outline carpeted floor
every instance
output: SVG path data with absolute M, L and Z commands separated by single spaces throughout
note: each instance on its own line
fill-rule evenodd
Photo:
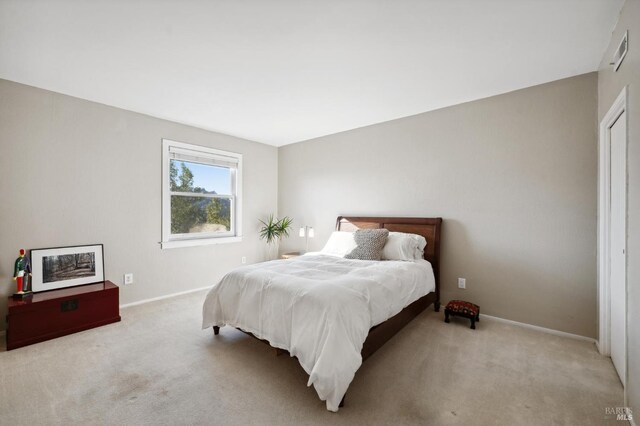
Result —
M 582 425 L 621 424 L 606 417 L 605 407 L 622 406 L 623 391 L 609 358 L 600 357 L 593 344 L 550 335 L 490 320 L 480 322 L 477 330 L 469 330 L 467 321 L 442 322 L 443 313 L 424 312 L 361 366 L 347 395 L 346 406 L 337 413 L 328 412 L 312 388 L 306 388 L 307 377 L 295 359 L 276 355 L 272 348 L 226 326 L 216 338 L 210 330 L 200 330 L 201 306 L 205 293 L 201 292 L 122 310 L 122 322 L 8 352 L 0 351 L 0 425 L 37 425 L 42 424 L 99 425 L 380 425 L 403 424 L 438 425 Z

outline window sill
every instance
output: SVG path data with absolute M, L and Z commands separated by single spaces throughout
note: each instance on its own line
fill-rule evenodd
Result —
M 209 245 L 231 243 L 242 242 L 242 236 L 234 236 L 232 237 L 204 238 L 193 239 L 175 240 L 171 241 L 161 242 L 161 249 L 171 249 L 175 248 L 188 247 Z

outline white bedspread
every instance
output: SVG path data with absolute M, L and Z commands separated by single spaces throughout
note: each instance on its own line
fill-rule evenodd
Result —
M 297 358 L 309 377 L 308 385 L 313 384 L 321 400 L 326 400 L 328 410 L 337 411 L 339 404 L 362 361 L 361 350 L 370 328 L 397 314 L 406 306 L 435 289 L 435 280 L 430 262 L 422 260 L 413 262 L 348 260 L 339 257 L 316 254 L 309 254 L 288 260 L 279 260 L 242 267 L 229 273 L 208 293 L 203 308 L 203 328 L 227 324 L 252 333 L 259 338 L 268 340 L 272 346 L 284 349 Z

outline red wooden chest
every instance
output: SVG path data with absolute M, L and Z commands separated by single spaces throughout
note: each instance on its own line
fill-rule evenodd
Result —
M 109 281 L 104 282 L 37 293 L 30 298 L 22 300 L 16 300 L 9 298 L 8 307 L 6 341 L 9 350 L 107 324 L 120 321 L 119 308 L 119 287 Z

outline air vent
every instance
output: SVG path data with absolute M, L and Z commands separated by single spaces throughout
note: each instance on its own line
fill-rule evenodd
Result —
M 626 31 L 617 49 L 613 58 L 613 62 L 610 64 L 614 66 L 614 71 L 618 70 L 623 60 L 626 55 L 628 48 L 628 31 Z

